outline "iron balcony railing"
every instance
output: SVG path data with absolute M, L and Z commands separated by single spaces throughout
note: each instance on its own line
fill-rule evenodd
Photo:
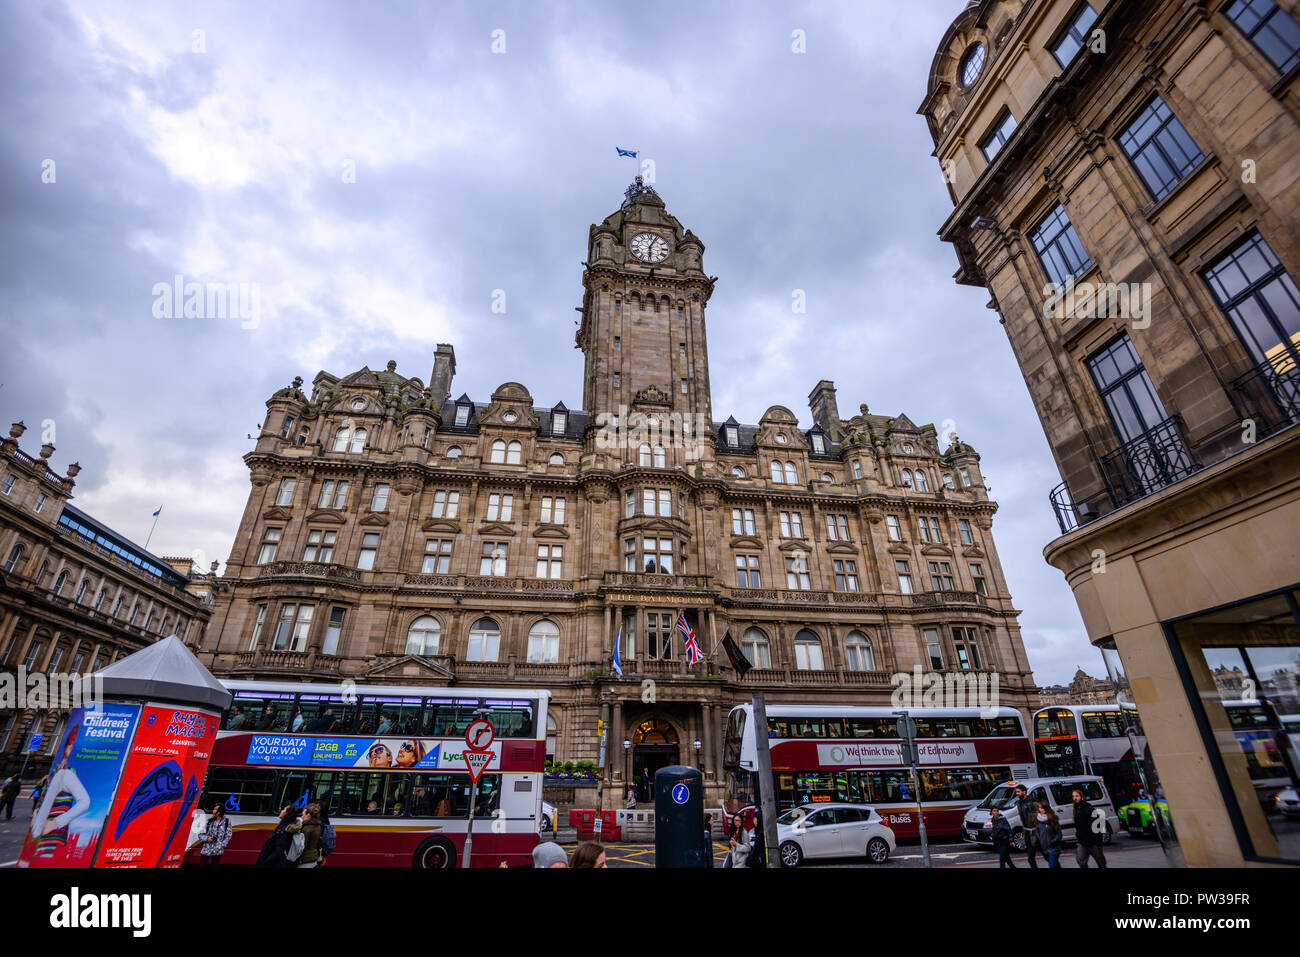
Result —
M 1173 415 L 1101 458 L 1102 473 L 1107 483 L 1112 501 L 1117 508 L 1185 479 L 1199 469 L 1200 465 L 1190 454 L 1180 418 Z
M 1254 423 L 1254 439 L 1257 441 L 1300 421 L 1300 369 L 1291 353 L 1284 352 L 1269 361 L 1263 362 L 1230 384 L 1244 416 L 1244 423 Z
M 1062 536 L 1079 528 L 1081 523 L 1069 489 L 1067 483 L 1062 482 L 1051 491 L 1049 498 L 1058 522 Z

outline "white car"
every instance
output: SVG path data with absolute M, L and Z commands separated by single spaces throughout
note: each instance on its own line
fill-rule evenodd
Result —
M 557 807 L 547 802 L 543 801 L 541 812 L 538 823 L 538 827 L 539 831 L 553 831 L 555 827 Z
M 1286 788 L 1275 795 L 1273 799 L 1276 808 L 1289 818 L 1300 817 L 1300 796 L 1295 788 Z
M 782 864 L 787 867 L 797 867 L 804 859 L 865 857 L 869 863 L 884 864 L 897 845 L 894 834 L 875 810 L 865 805 L 842 803 L 801 805 L 786 812 L 777 818 L 777 833 Z

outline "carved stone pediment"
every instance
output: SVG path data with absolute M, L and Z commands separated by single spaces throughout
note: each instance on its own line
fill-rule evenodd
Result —
M 513 539 L 515 534 L 515 530 L 512 526 L 498 522 L 486 522 L 477 529 L 478 534 L 484 536 L 504 536 Z
M 421 526 L 421 530 L 427 532 L 443 532 L 453 534 L 460 534 L 461 530 L 460 523 L 443 519 L 428 519 Z
M 262 516 L 264 519 L 281 521 L 288 521 L 292 519 L 293 515 L 291 509 L 282 506 L 272 505 L 263 511 Z
M 730 543 L 731 548 L 736 549 L 761 549 L 765 547 L 764 542 L 758 538 L 753 536 L 740 536 L 732 539 Z
M 380 512 L 368 511 L 358 521 L 358 525 L 369 526 L 386 526 L 390 524 L 390 520 L 386 512 Z
M 928 543 L 921 550 L 921 554 L 929 556 L 943 556 L 952 557 L 954 553 L 951 548 L 941 544 L 933 543 Z
M 889 552 L 894 554 L 909 555 L 911 550 L 907 543 L 901 541 L 891 542 L 888 548 Z
M 986 553 L 977 543 L 963 548 L 962 552 L 963 556 L 974 558 L 984 558 Z
M 565 526 L 550 524 L 539 524 L 533 531 L 534 538 L 563 539 L 568 539 L 570 534 Z
M 858 551 L 857 547 L 850 543 L 840 541 L 829 544 L 826 548 L 827 552 L 839 554 L 856 555 Z
M 317 509 L 307 514 L 305 518 L 306 523 L 314 523 L 344 524 L 344 518 L 341 510 Z
M 801 551 L 807 553 L 810 549 L 812 544 L 809 539 L 785 539 L 778 547 L 778 551 L 789 552 Z
M 634 395 L 633 405 L 639 405 L 672 407 L 672 394 L 653 385 L 639 391 Z
M 428 677 L 443 683 L 456 679 L 454 672 L 425 656 L 415 655 L 404 655 L 379 662 L 360 673 L 367 678 Z

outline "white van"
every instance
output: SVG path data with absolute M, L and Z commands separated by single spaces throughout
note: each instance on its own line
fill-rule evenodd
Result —
M 1106 818 L 1106 829 L 1102 839 L 1104 844 L 1109 844 L 1121 825 L 1102 778 L 1094 776 L 1074 776 L 1054 778 L 1027 778 L 1000 784 L 979 803 L 968 810 L 963 820 L 962 831 L 964 841 L 992 846 L 990 809 L 997 807 L 1012 829 L 1013 847 L 1019 851 L 1025 848 L 1024 824 L 1020 820 L 1017 802 L 1016 787 L 1023 784 L 1028 790 L 1027 799 L 1035 806 L 1046 799 L 1058 816 L 1064 842 L 1075 841 L 1072 792 L 1076 787 L 1093 807 L 1103 810 Z

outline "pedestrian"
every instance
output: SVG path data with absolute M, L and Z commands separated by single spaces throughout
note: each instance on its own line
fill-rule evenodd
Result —
M 1080 789 L 1076 788 L 1072 791 L 1073 813 L 1076 841 L 1076 860 L 1080 868 L 1087 869 L 1089 857 L 1094 860 L 1099 868 L 1105 869 L 1107 865 L 1102 847 L 1102 836 L 1101 829 L 1105 829 L 1105 816 L 1101 809 L 1093 807 L 1084 797 Z
M 1045 858 L 1048 869 L 1060 869 L 1059 861 L 1061 846 L 1061 830 L 1058 818 L 1048 802 L 1044 801 L 1039 804 L 1036 815 L 1036 835 L 1040 849 Z
M 18 772 L 14 772 L 5 780 L 3 785 L 0 789 L 0 806 L 4 807 L 6 820 L 12 819 L 13 806 L 21 788 L 21 780 Z
M 1036 826 L 1037 806 L 1028 799 L 1027 786 L 1018 783 L 1015 788 L 1017 810 L 1021 828 L 1024 838 L 1028 864 L 1032 868 L 1037 869 L 1036 857 L 1041 853 L 1046 862 L 1046 856 L 1037 843 Z
M 257 867 L 272 868 L 291 867 L 292 863 L 286 857 L 293 837 L 288 832 L 289 826 L 294 823 L 296 814 L 293 805 L 287 805 L 281 811 L 277 825 L 264 844 L 255 865 Z
M 302 852 L 293 864 L 300 869 L 321 867 L 320 843 L 323 828 L 320 821 L 321 807 L 316 802 L 307 805 L 300 819 L 295 823 L 289 825 L 286 832 L 296 837 L 299 833 L 305 838 Z
M 31 796 L 32 804 L 32 813 L 34 816 L 44 793 L 49 784 L 50 776 L 47 774 L 41 778 L 33 789 Z
M 199 866 L 211 868 L 219 866 L 222 855 L 231 838 L 232 826 L 221 805 L 217 803 L 212 809 L 211 815 L 204 828 L 200 851 Z
M 320 811 L 319 819 L 322 830 L 320 842 L 320 849 L 321 867 L 325 864 L 327 858 L 334 852 L 336 845 L 336 832 L 330 820 L 330 799 L 323 797 L 319 803 Z
M 643 796 L 642 800 L 653 801 L 653 795 L 651 791 L 652 781 L 648 767 L 644 767 L 642 772 L 641 781 Z
M 1014 863 L 1011 858 L 1011 842 L 1012 834 L 1010 826 L 997 807 L 992 807 L 991 812 L 991 836 L 994 849 L 999 853 L 999 868 L 1015 868 Z
M 705 867 L 710 868 L 714 867 L 713 840 L 712 830 L 713 824 L 713 818 L 711 814 L 704 815 L 704 827 L 703 831 L 705 863 Z
M 538 844 L 532 851 L 533 868 L 549 869 L 554 868 L 568 868 L 567 856 L 564 850 L 557 842 L 544 842 Z
M 766 855 L 767 851 L 766 844 L 766 837 L 760 808 L 755 806 L 752 817 L 752 847 L 745 866 L 751 868 L 765 869 L 767 865 Z
M 571 868 L 608 868 L 605 850 L 599 843 L 589 841 L 581 843 L 574 852 L 571 863 Z
M 635 787 L 629 787 L 627 794 L 627 801 L 625 806 L 627 810 L 635 810 L 637 807 L 637 797 Z
M 752 850 L 752 830 L 745 829 L 743 816 L 739 813 L 735 813 L 732 818 L 729 836 L 729 849 L 727 857 L 724 861 L 724 868 L 741 868 L 747 866 L 748 858 Z

